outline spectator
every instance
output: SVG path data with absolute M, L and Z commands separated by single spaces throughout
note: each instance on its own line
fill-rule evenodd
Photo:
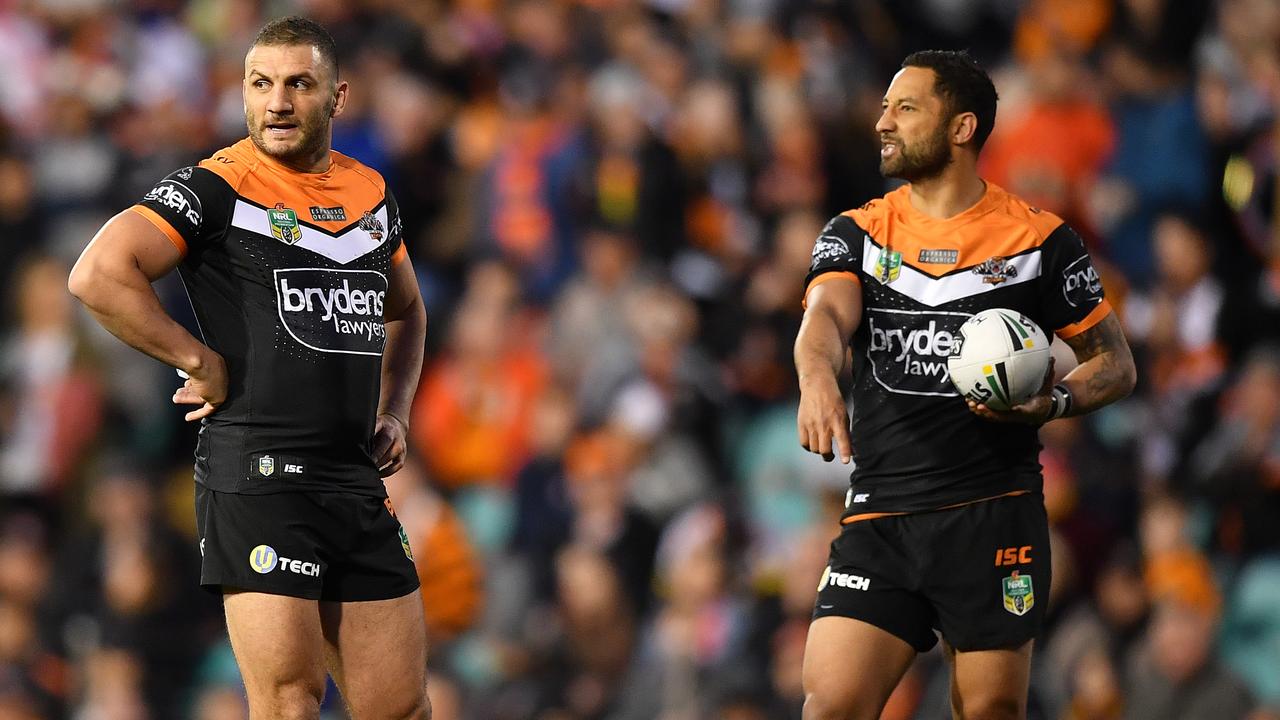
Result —
M 471 485 L 508 486 L 528 456 L 530 415 L 537 397 L 546 380 L 545 362 L 521 332 L 513 332 L 521 323 L 516 277 L 501 264 L 491 263 L 477 267 L 471 274 L 468 290 L 451 324 L 449 353 L 426 368 L 411 418 L 413 441 L 423 453 L 433 478 L 445 488 L 456 489 Z
M 4 435 L 0 443 L 0 492 L 9 502 L 31 505 L 53 518 L 63 489 L 69 483 L 99 430 L 101 390 L 86 353 L 85 343 L 76 327 L 69 296 L 63 290 L 67 268 L 50 257 L 33 257 L 18 270 L 15 293 L 17 316 L 16 328 L 0 350 L 0 391 L 8 396 Z
M 1243 717 L 1254 707 L 1249 695 L 1240 681 L 1221 665 L 1214 655 L 1212 644 L 1217 610 L 1195 597 L 1200 591 L 1187 588 L 1185 597 L 1177 591 L 1157 602 L 1148 636 L 1132 663 L 1126 694 L 1125 720 L 1157 719 L 1164 720 L 1207 720 L 1224 717 Z

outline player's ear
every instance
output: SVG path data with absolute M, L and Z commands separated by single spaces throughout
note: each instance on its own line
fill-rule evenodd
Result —
M 330 117 L 338 117 L 343 111 L 347 102 L 349 87 L 348 83 L 344 81 L 337 84 L 330 111 Z
M 968 143 L 976 136 L 978 123 L 975 113 L 969 112 L 965 112 L 957 115 L 953 120 L 952 139 L 953 144 L 960 145 Z

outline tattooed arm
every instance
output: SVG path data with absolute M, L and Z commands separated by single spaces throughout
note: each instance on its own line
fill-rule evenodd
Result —
M 1081 415 L 1095 410 L 1125 397 L 1133 390 L 1136 380 L 1136 370 L 1130 350 L 1117 316 L 1112 312 L 1094 327 L 1065 340 L 1073 350 L 1080 364 L 1063 378 L 1062 384 L 1072 393 L 1073 401 L 1068 415 Z

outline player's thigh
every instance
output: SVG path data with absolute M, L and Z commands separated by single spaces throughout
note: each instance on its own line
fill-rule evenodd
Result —
M 900 518 L 892 517 L 854 522 L 843 527 L 839 536 L 832 542 L 828 563 L 819 580 L 814 615 L 807 641 L 803 672 L 806 720 L 833 718 L 876 718 L 917 652 L 926 651 L 937 642 L 932 627 L 936 615 L 923 597 L 909 588 L 915 587 L 913 548 Z
M 952 707 L 955 720 L 1022 720 L 1026 715 L 1033 641 L 1028 641 L 1019 648 L 973 651 L 967 652 L 953 651 Z
M 314 698 L 317 708 L 325 685 L 324 644 L 317 600 L 238 590 L 227 588 L 224 594 L 224 606 L 229 636 L 252 706 L 257 708 L 284 703 L 306 702 L 308 696 Z
M 354 602 L 321 602 L 321 614 L 325 640 L 327 664 L 355 720 L 370 720 L 416 718 L 426 705 L 426 675 L 427 649 L 425 625 L 420 593 L 416 590 L 399 598 Z
M 915 649 L 907 642 L 883 629 L 854 618 L 824 615 L 813 620 L 808 633 L 803 668 L 803 681 L 806 697 L 803 718 L 807 720 L 875 720 L 916 655 Z

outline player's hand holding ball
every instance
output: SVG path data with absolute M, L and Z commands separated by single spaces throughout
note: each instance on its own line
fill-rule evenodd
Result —
M 959 346 L 947 361 L 951 381 L 965 399 L 971 411 L 988 420 L 1039 425 L 1046 421 L 1050 413 L 1050 395 L 1053 385 L 1053 361 L 1048 337 L 1032 320 L 1015 311 L 998 308 L 981 311 L 961 325 Z

